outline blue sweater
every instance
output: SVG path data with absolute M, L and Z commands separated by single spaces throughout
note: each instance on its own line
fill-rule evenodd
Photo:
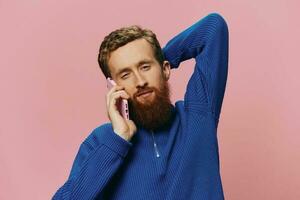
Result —
M 137 199 L 150 200 L 219 200 L 224 199 L 219 167 L 219 160 L 217 136 L 217 128 L 226 85 L 228 65 L 228 29 L 225 21 L 218 13 L 211 13 L 183 31 L 170 40 L 163 49 L 165 57 L 171 64 L 172 68 L 177 68 L 182 61 L 194 58 L 196 63 L 193 73 L 188 83 L 184 99 L 176 102 L 173 111 L 175 116 L 171 126 L 168 130 L 153 133 L 140 128 L 130 141 L 125 140 L 113 132 L 111 123 L 104 124 L 94 129 L 81 145 L 77 154 L 67 181 L 58 189 L 53 198 L 58 200 L 78 200 L 101 199 L 133 200 Z

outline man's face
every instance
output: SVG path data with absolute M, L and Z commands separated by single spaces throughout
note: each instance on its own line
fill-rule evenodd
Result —
M 156 59 L 155 59 L 152 47 L 145 39 L 138 39 L 126 44 L 111 53 L 108 63 L 112 77 L 118 85 L 123 86 L 130 97 L 129 104 L 130 117 L 137 125 L 147 129 L 156 130 L 167 127 L 172 120 L 172 105 L 170 100 L 168 80 L 170 73 L 170 65 L 168 61 L 164 61 L 162 68 Z
M 153 50 L 150 44 L 144 39 L 138 39 L 133 41 L 132 41 L 112 52 L 108 63 L 112 77 L 118 85 L 125 87 L 125 91 L 129 94 L 131 99 L 135 97 L 138 102 L 143 103 L 151 102 L 155 97 L 156 93 L 149 88 L 153 87 L 159 89 L 164 80 L 165 81 L 168 80 L 170 72 L 170 66 L 168 61 L 164 61 L 163 70 L 157 60 L 155 59 Z

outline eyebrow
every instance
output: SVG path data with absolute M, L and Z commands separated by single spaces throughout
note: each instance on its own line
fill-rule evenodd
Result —
M 144 64 L 150 64 L 154 61 L 148 59 L 144 59 L 140 61 L 136 64 L 134 65 L 136 66 L 140 66 Z M 130 71 L 130 67 L 125 67 L 123 68 L 116 73 L 117 77 L 118 76 L 124 72 Z

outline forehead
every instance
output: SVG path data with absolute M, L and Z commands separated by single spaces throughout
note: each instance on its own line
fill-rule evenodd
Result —
M 128 43 L 112 52 L 111 51 L 110 57 L 108 63 L 111 72 L 114 73 L 117 71 L 121 70 L 123 68 L 129 68 L 133 67 L 139 62 L 142 60 L 146 60 L 155 61 L 153 50 L 151 45 L 149 42 L 142 38 L 143 39 L 138 39 Z

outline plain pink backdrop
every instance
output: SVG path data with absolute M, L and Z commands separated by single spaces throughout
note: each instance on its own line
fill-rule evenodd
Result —
M 122 26 L 138 24 L 151 29 L 157 34 L 162 46 L 177 33 L 211 12 L 217 12 L 223 15 L 229 25 L 230 41 L 229 74 L 218 131 L 221 171 L 223 186 L 226 199 L 233 200 L 300 200 L 300 138 L 299 133 L 300 127 L 298 103 L 300 99 L 299 63 L 300 26 L 299 1 L 270 0 L 266 1 L 253 0 L 249 1 L 228 0 L 220 1 L 197 0 L 174 1 L 139 1 L 135 0 L 114 2 L 90 0 L 91 1 L 46 1 L 30 0 L 26 1 L 2 0 L 0 4 L 0 93 L 0 200 L 24 199 L 29 200 L 50 199 L 55 192 L 66 180 L 75 156 L 81 143 L 94 128 L 107 121 L 104 97 L 106 92 L 105 81 L 97 63 L 97 53 L 103 37 L 113 30 Z M 180 70 L 172 70 L 171 84 L 173 93 L 172 100 L 182 99 L 187 81 L 193 69 L 194 60 L 190 60 L 181 64 Z

